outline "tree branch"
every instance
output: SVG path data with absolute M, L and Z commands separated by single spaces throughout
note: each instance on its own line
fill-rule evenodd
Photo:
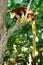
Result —
M 8 31 L 8 33 L 7 37 L 9 38 L 12 33 L 21 27 L 27 23 L 27 20 L 25 23 L 25 21 L 22 23 L 16 23 L 15 26 L 14 25 L 12 29 L 11 27 Z

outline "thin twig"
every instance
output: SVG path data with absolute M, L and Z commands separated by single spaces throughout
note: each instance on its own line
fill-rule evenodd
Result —
M 30 0 L 30 1 L 27 7 L 26 13 L 24 19 L 25 23 L 27 19 L 28 11 L 29 11 L 32 0 Z

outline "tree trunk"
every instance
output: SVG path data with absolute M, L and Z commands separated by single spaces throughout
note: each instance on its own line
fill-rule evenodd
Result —
M 4 64 L 3 63 L 3 58 L 6 45 L 7 38 L 6 40 L 7 37 L 6 34 L 7 34 L 6 30 L 5 21 L 6 12 L 7 4 L 7 0 L 0 0 L 0 65 Z

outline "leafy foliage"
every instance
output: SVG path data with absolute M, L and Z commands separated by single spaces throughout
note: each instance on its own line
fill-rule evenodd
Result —
M 28 60 L 28 55 L 29 53 L 32 53 L 32 50 L 33 50 L 33 43 L 32 42 L 33 35 L 32 35 L 31 23 L 28 23 L 26 24 L 17 30 L 11 35 L 11 37 L 8 39 L 8 42 L 7 42 L 7 49 L 4 56 L 4 65 L 6 64 L 6 65 L 15 65 L 16 63 L 19 63 L 17 65 L 28 65 L 26 64 Z M 37 49 L 39 51 L 39 49 L 43 47 L 43 0 L 32 0 L 32 4 L 31 4 L 31 7 L 34 12 L 35 20 L 36 21 L 36 34 L 37 34 L 37 37 L 36 37 L 36 46 L 37 46 Z M 21 7 L 21 6 L 24 6 L 24 7 L 28 5 L 29 2 L 29 0 L 8 0 L 8 10 L 7 10 L 7 14 L 6 14 L 6 26 L 8 30 L 11 27 L 15 25 L 16 21 L 15 19 L 14 20 L 10 18 L 9 12 L 8 11 L 12 10 L 13 8 Z M 43 65 L 43 58 L 42 57 L 43 56 L 43 52 L 41 51 L 39 52 L 39 55 L 38 54 L 37 61 L 38 61 L 39 65 Z M 30 52 L 28 53 L 28 52 Z M 13 59 L 11 60 L 11 59 Z

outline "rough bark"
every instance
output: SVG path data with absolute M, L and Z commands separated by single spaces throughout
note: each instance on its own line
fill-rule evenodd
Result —
M 4 64 L 3 63 L 3 58 L 5 49 L 6 43 L 6 33 L 5 20 L 6 10 L 7 4 L 7 0 L 0 0 L 0 65 Z

